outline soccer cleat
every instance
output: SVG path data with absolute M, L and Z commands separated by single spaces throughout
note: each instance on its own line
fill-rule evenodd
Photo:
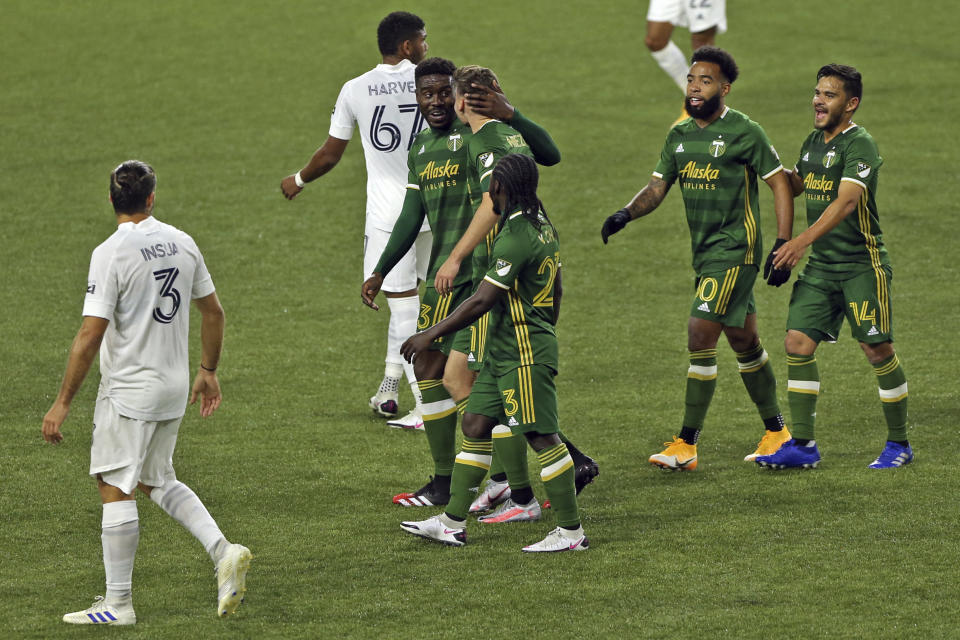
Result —
M 744 461 L 753 461 L 759 456 L 766 456 L 771 455 L 777 451 L 782 445 L 789 441 L 792 437 L 787 428 L 783 427 L 780 431 L 773 431 L 767 430 L 759 443 L 756 451 L 744 457 Z
M 230 544 L 217 566 L 216 573 L 218 584 L 218 603 L 217 610 L 218 616 L 223 617 L 234 613 L 243 601 L 246 589 L 245 583 L 246 575 L 253 557 L 248 548 L 238 544 Z
M 483 490 L 471 504 L 469 508 L 470 513 L 486 512 L 509 499 L 511 495 L 511 491 L 508 482 L 499 482 L 488 480 Z
M 484 523 L 499 523 L 529 521 L 538 521 L 541 516 L 541 507 L 535 498 L 529 505 L 519 505 L 511 499 L 508 499 L 498 506 L 492 513 L 478 517 L 478 521 Z
M 410 430 L 424 431 L 424 427 L 423 418 L 417 410 L 413 410 L 405 416 L 401 418 L 388 419 L 386 424 L 392 427 L 401 429 Z
M 108 604 L 103 596 L 96 596 L 94 603 L 88 609 L 65 614 L 62 618 L 64 622 L 72 624 L 132 625 L 136 623 L 136 617 L 131 600 L 121 604 Z
M 449 502 L 450 496 L 449 491 L 443 492 L 436 489 L 433 485 L 433 479 L 432 476 L 429 482 L 414 493 L 406 492 L 395 495 L 392 500 L 394 504 L 407 507 L 441 506 L 445 505 Z
M 370 398 L 369 405 L 373 412 L 383 417 L 390 418 L 396 418 L 399 413 L 398 396 L 397 392 L 389 393 L 378 392 L 376 395 Z
M 650 456 L 648 461 L 652 464 L 665 469 L 685 471 L 694 470 L 697 466 L 697 458 L 696 445 L 692 445 L 679 438 L 675 437 L 671 442 L 665 442 L 666 449 L 660 453 Z
M 401 523 L 401 529 L 413 535 L 425 538 L 450 546 L 463 546 L 466 542 L 466 533 L 465 528 L 451 528 L 446 526 L 441 520 L 441 516 L 438 515 L 422 521 L 406 521 Z
M 585 486 L 591 483 L 595 477 L 599 476 L 599 466 L 594 460 L 584 455 L 585 460 L 575 467 L 575 484 L 576 494 L 579 495 Z M 546 499 L 542 505 L 542 509 L 546 510 L 551 508 L 551 501 Z
M 887 441 L 884 449 L 881 453 L 868 467 L 873 469 L 896 468 L 903 466 L 911 462 L 913 458 L 912 448 L 908 445 L 905 446 L 892 441 Z
M 792 439 L 785 443 L 773 454 L 756 457 L 754 461 L 759 465 L 766 468 L 777 469 L 797 468 L 804 469 L 815 468 L 822 459 L 815 443 L 811 446 L 799 445 Z
M 589 541 L 585 535 L 581 526 L 575 532 L 558 527 L 552 531 L 541 541 L 537 543 L 523 547 L 523 552 L 548 552 L 581 551 L 589 549 Z

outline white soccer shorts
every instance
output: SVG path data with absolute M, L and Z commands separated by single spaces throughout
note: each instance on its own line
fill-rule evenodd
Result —
M 94 428 L 91 449 L 90 476 L 99 474 L 105 482 L 128 494 L 134 490 L 139 482 L 152 487 L 162 487 L 166 479 L 175 478 L 172 462 L 172 457 L 182 416 L 174 419 L 156 422 L 139 420 L 120 415 L 112 401 L 106 397 L 98 397 L 94 413 Z
M 381 290 L 385 292 L 402 292 L 418 288 L 418 281 L 426 279 L 428 263 L 432 246 L 432 231 L 426 230 L 419 233 L 413 246 L 389 273 L 384 280 Z M 364 274 L 364 281 L 371 276 L 385 248 L 390 237 L 390 232 L 368 226 L 365 232 L 363 264 Z
M 727 31 L 727 23 L 725 11 L 725 0 L 650 0 L 646 21 L 659 22 L 668 22 L 676 26 L 688 28 L 692 33 L 702 32 L 713 27 L 717 27 L 717 33 L 723 33 Z

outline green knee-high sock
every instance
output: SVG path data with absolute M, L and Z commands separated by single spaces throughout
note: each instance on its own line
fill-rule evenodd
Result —
M 444 511 L 447 515 L 458 520 L 464 520 L 468 513 L 469 507 L 475 495 L 471 490 L 479 485 L 490 468 L 493 449 L 491 438 L 479 439 L 464 437 L 461 450 L 456 457 L 451 480 L 451 493 L 450 500 Z
M 685 410 L 682 427 L 699 430 L 703 428 L 704 420 L 716 387 L 717 369 L 717 349 L 712 349 L 697 351 L 691 351 L 689 355 L 690 365 L 688 371 L 686 385 Z
M 527 460 L 527 440 L 522 434 L 514 435 L 511 429 L 504 425 L 497 425 L 493 430 L 493 450 L 494 464 L 499 463 L 506 474 L 512 492 L 530 485 Z M 495 472 L 491 466 L 491 475 Z
M 434 474 L 442 476 L 448 476 L 452 473 L 456 448 L 457 407 L 453 400 L 443 386 L 442 380 L 418 380 L 418 385 L 422 394 L 424 427 L 433 460 L 435 467 Z
M 907 440 L 907 410 L 908 388 L 906 376 L 898 357 L 895 353 L 889 358 L 875 365 L 874 370 L 878 380 L 879 392 L 888 429 L 888 440 L 903 442 Z
M 536 453 L 541 467 L 541 478 L 556 515 L 558 525 L 567 528 L 577 528 L 580 523 L 574 478 L 575 476 L 573 460 L 564 444 L 560 443 Z
M 787 353 L 788 373 L 788 395 L 792 424 L 792 435 L 797 438 L 810 440 L 814 439 L 816 407 L 820 386 L 820 377 L 815 355 L 800 355 Z
M 775 375 L 767 353 L 759 342 L 756 347 L 747 351 L 735 353 L 741 377 L 750 397 L 757 407 L 762 420 L 767 421 L 780 415 L 780 410 L 777 399 Z

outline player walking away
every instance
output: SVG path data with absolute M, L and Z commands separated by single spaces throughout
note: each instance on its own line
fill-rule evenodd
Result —
M 451 61 L 433 57 L 420 63 L 416 71 L 417 94 L 421 112 L 430 127 L 418 135 L 409 155 L 409 185 L 402 212 L 372 277 L 363 284 L 361 295 L 365 304 L 376 310 L 375 298 L 383 278 L 413 242 L 423 219 L 428 219 L 433 230 L 433 240 L 428 277 L 422 305 L 420 331 L 440 321 L 470 295 L 473 289 L 473 274 L 469 269 L 456 276 L 452 292 L 442 297 L 433 286 L 435 271 L 462 235 L 474 213 L 468 176 L 470 160 L 468 143 L 472 135 L 470 128 L 455 117 L 452 81 L 455 68 Z M 406 506 L 430 506 L 447 504 L 456 448 L 457 407 L 465 405 L 473 379 L 466 365 L 466 354 L 452 351 L 459 333 L 464 333 L 467 347 L 476 340 L 476 331 L 469 328 L 434 342 L 415 362 L 415 369 L 428 411 L 424 418 L 435 474 L 425 486 L 414 492 L 404 492 L 394 497 L 394 503 Z M 501 93 L 485 88 L 479 88 L 466 97 L 478 112 L 510 123 L 512 136 L 518 133 L 530 141 L 531 150 L 538 161 L 548 166 L 560 161 L 560 153 L 547 132 L 512 107 Z M 506 471 L 501 468 L 494 474 L 502 486 L 482 510 L 488 510 L 510 497 Z M 445 388 L 451 377 L 459 379 L 470 375 L 464 390 Z M 478 501 L 487 494 L 482 491 Z
M 416 15 L 405 12 L 394 12 L 385 17 L 378 26 L 377 34 L 382 63 L 366 73 L 347 82 L 341 90 L 332 116 L 328 138 L 301 171 L 282 180 L 281 187 L 286 198 L 292 199 L 310 182 L 330 171 L 340 160 L 352 136 L 355 123 L 359 128 L 367 170 L 367 197 L 364 239 L 364 279 L 371 274 L 400 212 L 406 184 L 406 156 L 414 137 L 424 125 L 415 96 L 414 70 L 428 49 L 423 21 Z M 399 356 L 399 345 L 416 330 L 419 309 L 418 280 L 424 280 L 431 241 L 429 228 L 424 222 L 416 242 L 385 281 L 383 287 L 390 311 L 385 372 L 378 391 L 368 402 L 374 412 L 388 418 L 390 426 L 416 428 L 421 423 L 420 396 L 413 368 Z M 398 399 L 399 380 L 405 373 L 416 402 L 415 408 L 406 416 L 399 418 Z
M 779 159 L 762 128 L 743 114 L 724 105 L 724 100 L 739 72 L 731 54 L 718 48 L 706 47 L 696 50 L 688 76 L 686 107 L 692 117 L 671 128 L 652 178 L 627 206 L 605 220 L 601 232 L 604 243 L 630 221 L 649 214 L 659 206 L 673 182 L 679 180 L 689 225 L 697 285 L 688 323 L 689 366 L 686 384 L 686 405 L 680 436 L 667 444 L 665 450 L 648 458 L 652 464 L 671 470 L 693 470 L 697 465 L 696 444 L 717 383 L 717 343 L 722 332 L 735 352 L 742 380 L 763 421 L 765 433 L 756 450 L 744 460 L 775 452 L 789 437 L 777 402 L 774 372 L 758 336 L 753 287 L 763 254 L 759 220 L 757 176 L 761 177 L 773 191 L 778 233 L 775 249 L 792 236 L 793 207 L 790 188 Z M 789 270 L 773 269 L 771 251 L 763 271 L 769 285 L 780 286 L 789 278 Z
M 85 610 L 64 615 L 65 623 L 133 625 L 137 620 L 132 603 L 132 573 L 139 536 L 138 511 L 133 491 L 138 487 L 201 542 L 215 564 L 218 583 L 218 616 L 234 613 L 245 595 L 245 578 L 252 556 L 245 546 L 229 543 L 194 492 L 177 479 L 171 462 L 179 428 L 186 406 L 189 387 L 188 358 L 189 301 L 194 300 L 202 316 L 201 331 L 202 357 L 190 394 L 191 405 L 199 396 L 201 417 L 208 417 L 219 407 L 222 397 L 216 373 L 223 339 L 224 314 L 201 254 L 190 235 L 153 218 L 156 178 L 151 166 L 133 159 L 118 166 L 111 175 L 110 194 L 119 229 L 93 251 L 81 327 L 73 343 L 62 385 L 54 404 L 43 418 L 42 433 L 46 442 L 59 443 L 63 438 L 60 429 L 68 414 L 70 406 L 99 348 L 101 380 L 94 414 L 90 474 L 96 477 L 103 504 L 102 539 L 107 594 Z
M 645 44 L 660 67 L 678 86 L 682 92 L 686 93 L 688 65 L 682 50 L 670 39 L 675 26 L 687 27 L 690 31 L 691 45 L 693 52 L 703 46 L 714 46 L 716 34 L 726 32 L 727 26 L 725 11 L 725 0 L 650 0 L 647 17 Z M 680 119 L 689 117 L 685 110 Z
M 478 485 L 490 468 L 493 450 L 494 429 L 498 423 L 509 425 L 513 432 L 523 434 L 537 454 L 541 467 L 541 476 L 556 513 L 558 526 L 540 542 L 524 547 L 527 552 L 580 551 L 590 547 L 580 523 L 574 479 L 574 461 L 558 434 L 557 396 L 554 379 L 558 366 L 558 347 L 554 328 L 559 312 L 561 286 L 559 245 L 556 232 L 536 194 L 538 174 L 534 159 L 524 154 L 508 154 L 494 166 L 489 194 L 495 214 L 503 217 L 492 251 L 490 267 L 476 292 L 441 322 L 407 340 L 401 349 L 405 357 L 413 360 L 426 351 L 434 340 L 465 328 L 485 313 L 490 312 L 486 353 L 483 365 L 471 392 L 462 424 L 464 439 L 453 470 L 450 501 L 443 514 L 421 521 L 402 522 L 401 528 L 409 533 L 449 545 L 462 546 L 466 541 L 466 518 L 472 496 L 471 488 Z
M 785 343 L 788 366 L 788 396 L 795 438 L 774 454 L 756 458 L 758 465 L 774 468 L 814 468 L 821 459 L 813 436 L 820 377 L 815 352 L 820 341 L 836 342 L 844 316 L 876 374 L 888 433 L 885 447 L 869 468 L 893 468 L 905 465 L 914 458 L 907 436 L 907 379 L 893 345 L 891 294 L 892 268 L 880 228 L 876 196 L 879 170 L 883 162 L 873 139 L 866 130 L 851 121 L 862 97 L 862 75 L 853 67 L 830 63 L 819 70 L 813 100 L 814 130 L 803 143 L 795 170 L 788 175 L 795 196 L 805 192 L 808 228 L 776 251 L 774 266 L 792 268 L 801 259 L 807 247 L 812 247 L 810 258 L 794 285 L 790 302 Z

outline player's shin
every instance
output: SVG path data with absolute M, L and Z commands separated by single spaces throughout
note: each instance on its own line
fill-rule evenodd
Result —
M 881 362 L 874 365 L 874 371 L 877 377 L 880 397 L 888 429 L 888 441 L 901 442 L 907 441 L 907 412 L 908 388 L 906 376 L 898 356 L 895 354 Z
M 150 498 L 175 520 L 189 531 L 203 546 L 216 566 L 229 544 L 219 527 L 197 495 L 186 485 L 174 478 L 165 481 L 163 486 L 155 488 L 150 492 Z
M 424 427 L 434 464 L 434 475 L 449 477 L 453 471 L 456 440 L 457 406 L 444 387 L 441 380 L 435 379 L 418 381 L 423 400 L 423 413 Z
M 497 425 L 493 430 L 493 448 L 494 458 L 502 467 L 506 474 L 512 495 L 515 500 L 527 496 L 532 499 L 527 461 L 527 439 L 521 435 L 514 435 L 511 429 L 504 425 Z M 527 504 L 529 500 L 520 501 L 520 504 Z
M 565 528 L 575 528 L 579 526 L 580 522 L 575 486 L 575 474 L 573 460 L 564 444 L 560 443 L 537 452 L 538 460 L 541 466 L 541 478 L 556 515 L 558 525 Z
M 703 428 L 704 420 L 716 389 L 717 367 L 717 349 L 712 349 L 690 351 L 690 363 L 686 380 L 685 409 L 683 424 L 684 428 L 698 431 Z
M 792 428 L 792 435 L 799 440 L 814 440 L 814 432 L 817 400 L 820 388 L 820 378 L 815 355 L 801 355 L 787 353 L 788 371 L 788 400 L 790 408 Z
M 756 406 L 767 430 L 778 431 L 782 429 L 783 422 L 777 398 L 775 376 L 767 352 L 759 342 L 756 347 L 745 352 L 736 352 L 736 358 L 743 383 Z
M 470 505 L 474 495 L 471 489 L 477 487 L 486 475 L 490 468 L 493 451 L 493 444 L 490 438 L 474 438 L 464 437 L 461 450 L 456 456 L 451 480 L 450 493 L 450 500 L 444 511 L 447 515 L 459 520 L 464 520 L 468 513 Z
M 122 500 L 103 504 L 102 527 L 101 537 L 106 578 L 106 591 L 105 598 L 108 604 L 116 604 L 130 599 L 132 592 L 132 578 L 135 556 L 139 539 L 139 524 L 136 500 Z

